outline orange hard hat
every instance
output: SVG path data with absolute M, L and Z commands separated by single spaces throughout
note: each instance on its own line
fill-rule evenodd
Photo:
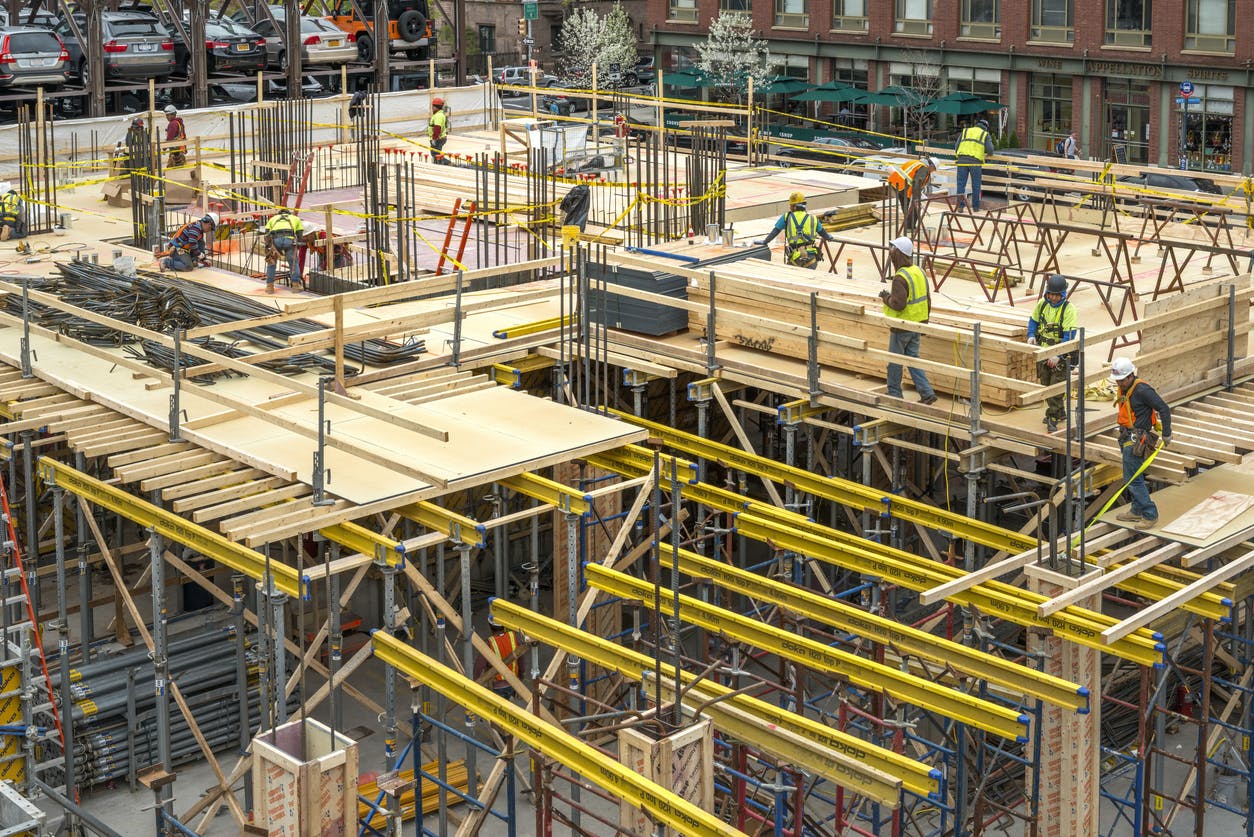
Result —
M 444 100 L 440 97 L 435 97 L 432 101 L 432 105 L 438 107 L 442 107 L 444 104 Z

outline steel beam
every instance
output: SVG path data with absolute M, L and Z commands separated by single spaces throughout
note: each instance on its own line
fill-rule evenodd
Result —
M 396 567 L 403 564 L 405 557 L 405 549 L 403 544 L 352 522 L 345 522 L 320 529 L 319 533 L 328 540 L 354 552 L 372 556 L 375 561 L 390 567 Z
M 430 502 L 421 501 L 396 509 L 396 513 L 431 530 L 447 534 L 452 541 L 463 543 L 476 547 L 486 547 L 486 526 L 470 518 L 450 511 Z
M 500 480 L 500 484 L 528 497 L 553 505 L 563 512 L 574 514 L 582 517 L 590 512 L 592 507 L 591 498 L 589 494 L 572 489 L 558 482 L 529 473 L 526 473 Z
M 86 500 L 120 515 L 171 540 L 191 548 L 207 557 L 263 583 L 267 577 L 267 563 L 265 556 L 134 496 L 48 457 L 41 457 L 38 462 L 38 475 L 47 483 L 58 486 Z M 275 587 L 288 595 L 307 596 L 309 579 L 299 575 L 293 567 L 271 560 L 269 564 Z
M 689 596 L 678 595 L 681 619 L 715 632 L 721 631 L 732 638 L 815 669 L 839 676 L 857 686 L 875 691 L 1013 741 L 1027 741 L 1028 715 L 934 683 L 921 678 L 721 608 L 706 604 Z M 641 601 L 649 608 L 661 606 L 656 600 L 653 585 L 619 572 L 591 564 L 585 567 L 586 583 L 607 593 L 627 599 Z
M 556 761 L 619 798 L 646 811 L 661 823 L 693 837 L 744 837 L 741 832 L 666 789 L 652 782 L 554 725 L 539 719 L 528 710 L 515 705 L 482 686 L 442 665 L 401 641 L 378 630 L 371 633 L 374 656 L 500 727 L 543 755 Z

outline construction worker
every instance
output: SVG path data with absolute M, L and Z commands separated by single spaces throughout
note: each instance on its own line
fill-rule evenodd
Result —
M 925 190 L 937 168 L 935 159 L 926 155 L 919 159 L 909 161 L 899 166 L 893 166 L 887 179 L 888 185 L 897 192 L 898 202 L 903 214 L 902 233 L 908 236 L 914 232 L 921 217 Z
M 148 163 L 150 137 L 142 115 L 133 117 L 126 133 L 124 143 L 127 159 L 126 172 L 136 171 L 146 168 Z
M 994 145 L 987 120 L 982 118 L 977 120 L 976 124 L 963 130 L 955 147 L 957 172 L 957 186 L 958 208 L 966 207 L 965 191 L 969 178 L 971 183 L 971 207 L 973 211 L 980 211 L 982 170 L 988 155 L 994 153 Z
M 890 260 L 895 272 L 892 277 L 891 290 L 881 291 L 880 297 L 883 302 L 883 315 L 891 319 L 889 352 L 918 359 L 920 352 L 920 333 L 898 326 L 897 323 L 927 323 L 930 317 L 930 291 L 926 275 L 923 270 L 912 262 L 913 246 L 909 238 L 899 237 L 890 242 Z M 937 398 L 924 371 L 910 366 L 909 372 L 921 404 L 930 405 L 936 402 Z M 887 367 L 887 392 L 890 397 L 903 398 L 901 364 L 889 363 Z
M 167 143 L 187 139 L 185 124 L 182 117 L 178 115 L 178 110 L 172 105 L 167 105 L 164 110 L 167 119 L 166 134 L 165 139 Z M 186 163 L 186 152 L 187 146 L 183 144 L 171 148 L 166 168 L 181 166 Z
M 266 293 L 273 293 L 278 260 L 283 257 L 289 265 L 289 286 L 303 291 L 303 284 L 300 264 L 297 254 L 297 246 L 303 236 L 304 228 L 301 219 L 286 207 L 281 207 L 276 213 L 267 219 L 264 230 L 266 249 Z
M 500 659 L 505 662 L 508 668 L 517 676 L 520 672 L 521 644 L 515 632 L 509 631 L 490 614 L 488 620 L 492 632 L 489 638 L 489 644 Z M 514 689 L 503 675 L 497 672 L 492 679 L 491 687 L 496 694 L 507 699 L 512 698 L 514 694 Z
M 0 241 L 6 241 L 12 238 L 24 238 L 26 229 L 23 214 L 24 203 L 19 193 L 15 190 L 10 182 L 0 182 Z
M 1167 404 L 1151 386 L 1137 377 L 1135 366 L 1128 358 L 1114 358 L 1109 377 L 1119 387 L 1116 402 L 1119 442 L 1121 447 L 1123 476 L 1131 503 L 1127 509 L 1116 516 L 1119 521 L 1133 523 L 1136 529 L 1150 529 L 1156 524 L 1159 512 L 1156 505 L 1151 498 L 1142 471 L 1145 461 L 1159 449 L 1157 431 L 1161 426 L 1161 446 L 1166 447 L 1171 441 L 1171 411 Z
M 438 96 L 432 99 L 432 112 L 428 124 L 429 141 L 434 163 L 449 164 L 442 152 L 447 140 L 448 132 L 448 118 L 444 106 L 444 100 Z
M 191 271 L 198 265 L 209 266 L 207 241 L 211 239 L 220 221 L 218 213 L 210 211 L 200 218 L 187 223 L 172 236 L 170 248 L 157 255 L 164 256 L 160 261 L 160 268 L 164 270 Z
M 308 253 L 316 259 L 316 263 L 321 270 L 328 270 L 326 241 L 328 237 L 327 231 L 323 229 L 306 227 L 306 231 L 303 237 L 303 242 Z M 353 258 L 347 242 L 331 244 L 331 268 L 339 268 L 348 267 L 353 264 Z
M 1075 306 L 1067 300 L 1067 280 L 1059 274 L 1052 274 L 1048 279 L 1042 298 L 1038 302 L 1029 318 L 1027 341 L 1029 345 L 1052 346 L 1074 339 L 1077 328 L 1077 316 Z M 1069 359 L 1062 356 L 1053 356 L 1037 362 L 1038 379 L 1044 387 L 1066 381 L 1069 373 Z M 1044 419 L 1048 432 L 1054 432 L 1066 418 L 1065 395 L 1061 393 L 1047 398 Z
M 757 240 L 756 244 L 767 245 L 782 232 L 785 234 L 785 259 L 787 264 L 816 270 L 819 262 L 819 248 L 816 241 L 819 237 L 829 241 L 834 239 L 823 227 L 819 219 L 806 211 L 806 197 L 801 192 L 794 192 L 789 197 L 789 211 L 780 216 L 770 234 L 764 238 Z

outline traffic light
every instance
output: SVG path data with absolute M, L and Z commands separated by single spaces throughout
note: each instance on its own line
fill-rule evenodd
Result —
M 527 22 L 525 18 L 518 18 L 517 20 L 518 36 L 521 38 L 526 36 L 527 32 Z

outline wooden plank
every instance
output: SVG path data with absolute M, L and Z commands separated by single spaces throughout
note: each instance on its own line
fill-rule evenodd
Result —
M 1105 571 L 1096 577 L 1041 603 L 1038 607 L 1038 616 L 1046 617 L 1068 606 L 1080 603 L 1088 597 L 1099 593 L 1147 570 L 1183 552 L 1184 545 L 1176 543 L 1168 543 L 1138 558 L 1120 566 L 1116 569 Z
M 256 494 L 268 489 L 283 486 L 283 481 L 276 477 L 268 477 L 241 482 L 225 487 L 175 500 L 170 505 L 171 510 L 180 514 L 246 496 Z
M 161 491 L 164 500 L 171 501 L 200 494 L 247 481 L 259 477 L 267 476 L 265 472 L 250 468 L 240 468 L 236 462 L 229 463 L 235 467 L 225 472 L 201 478 L 194 478 L 180 483 L 176 483 Z M 141 482 L 141 490 L 145 490 L 144 486 L 157 480 L 167 480 L 171 477 L 167 476 Z M 214 466 L 203 466 L 209 468 Z
M 118 440 L 97 442 L 90 445 L 70 445 L 86 456 L 90 458 L 134 450 L 138 448 L 147 448 L 164 439 L 168 439 L 168 434 L 147 427 L 146 432 L 141 432 L 119 436 Z
M 199 523 L 239 514 L 249 510 L 267 508 L 277 503 L 288 505 L 287 501 L 312 494 L 312 488 L 302 483 L 297 483 L 274 489 L 253 493 L 219 504 L 197 509 L 192 515 L 193 522 Z
M 245 473 L 251 470 L 261 473 L 268 472 L 258 469 L 251 469 L 235 461 L 226 459 L 217 462 L 158 477 L 143 480 L 140 484 L 141 492 L 149 492 L 162 490 L 191 483 L 195 481 L 214 476 L 224 475 L 228 473 Z
M 1254 566 L 1254 551 L 1250 551 L 1235 559 L 1220 569 L 1203 576 L 1188 586 L 1153 604 L 1102 632 L 1103 641 L 1107 644 L 1113 644 L 1133 632 L 1172 612 L 1176 608 Z
M 123 453 L 111 456 L 106 461 L 107 467 L 116 468 L 147 460 L 183 452 L 194 448 L 193 444 L 186 442 L 168 442 L 164 444 L 155 446 L 142 451 Z
M 1165 533 L 1176 534 L 1202 540 L 1208 539 L 1224 526 L 1254 505 L 1254 495 L 1221 490 L 1215 492 L 1189 509 L 1160 530 Z
M 115 469 L 115 473 L 123 483 L 133 483 L 148 478 L 172 473 L 222 460 L 222 456 L 214 452 L 193 450 L 129 466 L 119 469 Z

